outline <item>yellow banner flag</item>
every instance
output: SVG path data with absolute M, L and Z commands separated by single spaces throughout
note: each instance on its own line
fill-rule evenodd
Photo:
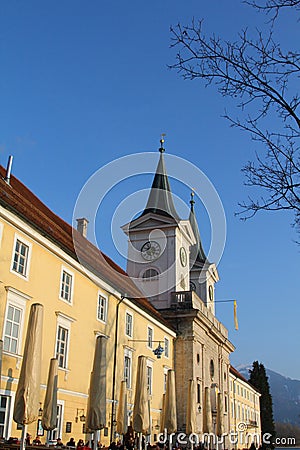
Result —
M 235 299 L 234 302 L 234 321 L 235 329 L 237 330 L 239 329 L 238 325 L 237 314 L 237 303 Z

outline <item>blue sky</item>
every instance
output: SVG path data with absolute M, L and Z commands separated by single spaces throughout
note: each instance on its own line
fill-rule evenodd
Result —
M 261 214 L 251 221 L 241 222 L 234 214 L 238 209 L 237 204 L 251 194 L 243 185 L 243 176 L 240 169 L 254 154 L 256 148 L 247 135 L 231 128 L 222 117 L 225 107 L 234 112 L 234 104 L 219 96 L 213 88 L 206 87 L 198 81 L 184 81 L 166 66 L 174 62 L 175 52 L 170 47 L 170 26 L 178 22 L 189 23 L 192 17 L 203 18 L 207 34 L 214 32 L 228 39 L 236 39 L 238 31 L 247 26 L 250 30 L 263 23 L 263 17 L 238 0 L 213 0 L 209 2 L 169 0 L 146 2 L 135 1 L 97 0 L 26 1 L 2 0 L 0 7 L 0 55 L 1 61 L 0 84 L 0 162 L 5 166 L 9 153 L 15 156 L 13 172 L 53 210 L 70 223 L 75 203 L 82 186 L 95 171 L 109 162 L 126 155 L 158 150 L 160 133 L 165 132 L 167 152 L 190 161 L 202 170 L 217 189 L 225 210 L 227 223 L 227 237 L 225 250 L 218 268 L 221 278 L 216 291 L 217 299 L 234 298 L 238 299 L 239 331 L 234 330 L 230 304 L 218 304 L 217 316 L 228 327 L 231 339 L 237 348 L 231 362 L 236 365 L 259 360 L 268 367 L 290 377 L 300 379 L 300 362 L 298 356 L 300 306 L 299 297 L 299 248 L 293 241 L 297 237 L 290 225 L 293 217 L 287 213 Z M 124 267 L 124 261 L 114 246 L 110 229 L 112 217 L 117 207 L 131 192 L 150 187 L 152 176 L 145 175 L 122 182 L 109 192 L 99 210 L 97 220 L 97 237 L 102 249 Z M 296 18 L 286 12 L 281 19 L 278 36 L 286 46 L 299 41 Z M 210 225 L 205 209 L 197 202 L 196 210 L 205 249 L 210 246 Z M 171 179 L 173 191 L 188 203 L 188 189 Z

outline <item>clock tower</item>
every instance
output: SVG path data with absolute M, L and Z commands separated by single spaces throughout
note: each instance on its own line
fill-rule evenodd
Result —
M 175 208 L 168 178 L 165 167 L 163 140 L 161 138 L 160 155 L 146 207 L 139 217 L 123 227 L 124 232 L 128 235 L 128 246 L 127 273 L 131 277 L 138 287 L 157 309 L 166 309 L 171 307 L 172 301 L 172 292 L 190 291 L 190 263 L 189 259 L 190 247 L 196 245 L 195 239 L 190 221 L 180 219 Z
M 195 393 L 196 409 L 195 430 L 199 435 L 206 431 L 206 423 L 215 410 L 206 412 L 205 398 L 216 399 L 216 391 L 220 394 L 225 410 L 223 418 L 225 430 L 230 429 L 228 408 L 229 394 L 229 354 L 235 349 L 228 339 L 228 331 L 215 316 L 214 284 L 219 278 L 215 264 L 209 262 L 203 249 L 194 209 L 194 196 L 192 192 L 190 214 L 188 220 L 181 220 L 176 211 L 165 166 L 163 140 L 162 138 L 158 164 L 146 206 L 143 212 L 135 219 L 122 228 L 128 236 L 128 249 L 127 272 L 142 293 L 172 326 L 178 335 L 174 341 L 174 360 L 177 406 L 177 430 L 185 433 L 188 404 L 187 396 L 189 380 L 193 379 L 196 386 Z M 224 448 L 229 446 L 225 440 Z

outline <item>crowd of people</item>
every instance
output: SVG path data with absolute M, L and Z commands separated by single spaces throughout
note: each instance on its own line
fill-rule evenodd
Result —
M 97 449 L 108 450 L 134 450 L 139 448 L 138 438 L 130 433 L 129 435 L 125 435 L 123 442 L 120 440 L 111 442 L 108 448 L 98 442 Z M 57 438 L 54 442 L 52 441 L 50 445 L 52 447 L 64 449 L 87 450 L 92 450 L 95 442 L 91 441 L 84 442 L 84 440 L 80 439 L 76 442 L 72 436 L 66 444 L 62 442 L 61 438 Z M 161 443 L 163 442 L 158 442 L 153 445 L 146 443 L 143 436 L 141 444 L 142 450 L 170 450 L 169 442 Z M 37 436 L 32 440 L 32 436 L 27 433 L 25 441 L 26 446 L 44 446 L 39 436 Z M 198 445 L 194 445 L 192 450 L 207 450 L 202 442 Z M 5 443 L 12 444 L 18 444 L 20 443 L 19 439 L 11 437 Z M 248 450 L 256 450 L 256 445 L 253 442 Z M 185 450 L 177 445 L 171 450 Z M 257 450 L 263 450 L 261 445 Z

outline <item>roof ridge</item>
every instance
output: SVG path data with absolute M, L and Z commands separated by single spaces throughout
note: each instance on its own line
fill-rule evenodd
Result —
M 76 261 L 88 269 L 107 282 L 121 293 L 127 293 L 130 300 L 139 305 L 142 309 L 146 310 L 171 329 L 173 328 L 163 317 L 160 313 L 139 290 L 126 272 L 116 263 L 112 259 L 79 233 L 75 228 L 55 213 L 46 205 L 26 186 L 12 174 L 9 184 L 4 181 L 5 172 L 5 168 L 0 165 L 0 201 L 7 209 L 11 209 L 49 239 L 59 246 Z M 74 236 L 77 245 L 74 244 Z

